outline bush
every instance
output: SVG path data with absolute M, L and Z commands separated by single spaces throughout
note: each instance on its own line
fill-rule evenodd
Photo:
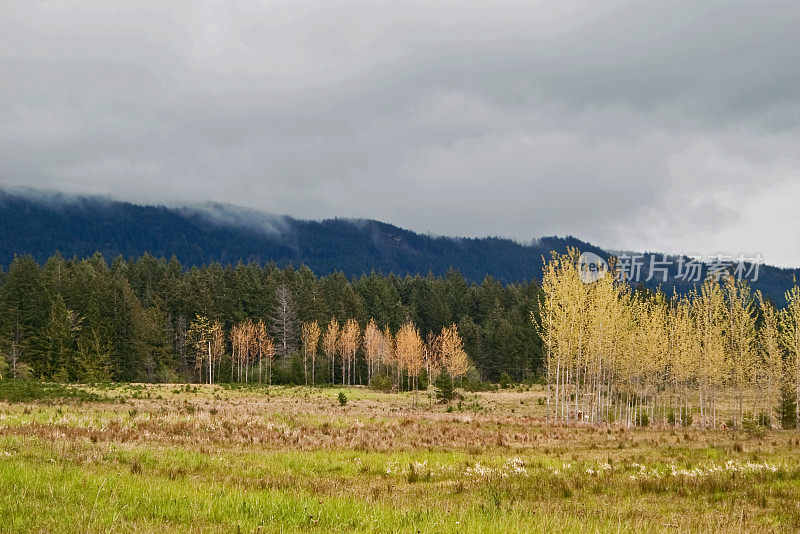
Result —
M 482 380 L 479 374 L 474 368 L 470 368 L 468 372 L 464 376 L 459 379 L 458 384 L 463 387 L 464 391 L 471 392 L 492 391 L 497 390 L 497 385 Z
M 475 392 L 488 391 L 495 390 L 497 386 L 492 384 L 480 381 L 477 377 L 472 379 L 465 377 L 463 380 L 463 390 L 470 392 Z
M 33 380 L 9 379 L 0 380 L 0 400 L 10 402 L 49 401 L 59 399 L 72 399 L 80 401 L 94 402 L 111 401 L 108 397 L 85 391 L 79 388 L 66 386 L 56 383 L 41 382 Z
M 297 352 L 290 355 L 289 358 L 290 375 L 289 379 L 291 384 L 296 385 L 304 385 L 306 382 L 306 377 L 303 365 L 302 353 Z M 309 383 L 310 381 L 310 373 L 309 375 Z
M 418 386 L 417 386 L 419 390 L 427 390 L 429 384 L 428 380 L 427 369 L 423 368 L 420 371 L 418 378 Z
M 381 374 L 372 377 L 370 385 L 371 389 L 384 392 L 388 392 L 391 391 L 394 385 L 394 382 L 392 378 L 386 374 Z
M 452 379 L 446 372 L 440 373 L 435 382 L 436 394 L 437 399 L 446 402 L 452 401 L 454 394 L 454 389 Z
M 754 437 L 763 437 L 765 433 L 765 428 L 759 424 L 758 420 L 756 420 L 750 412 L 743 415 L 742 422 L 742 428 L 749 436 Z
M 499 384 L 501 388 L 505 389 L 509 387 L 511 383 L 511 377 L 505 372 L 504 372 L 500 375 L 499 380 Z
M 347 404 L 348 400 L 344 392 L 339 392 L 338 397 L 338 401 L 341 407 Z
M 0 352 L 0 379 L 6 378 L 10 378 L 23 380 L 27 380 L 31 379 L 33 372 L 32 368 L 24 362 L 17 362 L 15 366 L 8 364 L 2 354 Z
M 285 366 L 276 362 L 273 366 L 272 371 L 272 385 L 289 385 L 293 384 L 292 372 L 289 366 Z
M 724 426 L 727 428 L 733 429 L 737 428 L 736 422 L 733 418 L 727 419 L 729 420 L 724 421 Z
M 407 481 L 410 483 L 414 483 L 418 481 L 419 480 L 419 476 L 416 471 L 413 462 L 409 464 L 409 470 L 407 474 Z

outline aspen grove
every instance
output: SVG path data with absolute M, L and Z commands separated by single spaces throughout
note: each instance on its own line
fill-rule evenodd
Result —
M 444 371 L 453 379 L 461 378 L 469 370 L 469 361 L 456 325 L 444 327 L 440 333 L 428 335 L 427 343 L 423 341 L 418 329 L 411 320 L 404 323 L 394 336 L 386 326 L 383 331 L 371 317 L 363 333 L 358 323 L 350 318 L 341 329 L 333 317 L 323 336 L 317 322 L 302 323 L 301 332 L 303 373 L 308 385 L 314 385 L 318 366 L 325 365 L 334 370 L 340 365 L 342 385 L 364 385 L 363 377 L 355 377 L 355 362 L 358 351 L 363 350 L 367 370 L 366 385 L 370 385 L 373 377 L 379 374 L 394 379 L 394 387 L 399 390 L 416 391 L 419 387 L 420 376 L 422 369 L 428 377 Z M 244 383 L 271 383 L 273 363 L 276 351 L 274 341 L 267 333 L 263 321 L 247 321 L 233 325 L 230 331 L 230 357 L 233 381 Z M 194 346 L 198 370 L 208 383 L 213 383 L 214 369 L 218 368 L 224 356 L 224 344 L 221 324 L 198 315 L 188 330 L 195 341 Z M 323 363 L 318 355 L 325 357 L 329 362 Z
M 629 426 L 653 423 L 709 427 L 738 426 L 754 421 L 764 426 L 779 423 L 785 428 L 797 428 L 800 417 L 800 290 L 796 285 L 786 293 L 787 307 L 779 311 L 759 292 L 752 293 L 747 283 L 728 275 L 709 279 L 688 294 L 667 296 L 662 291 L 632 290 L 630 284 L 616 275 L 613 264 L 594 283 L 584 283 L 579 272 L 579 252 L 573 249 L 563 255 L 554 254 L 543 271 L 541 313 L 532 315 L 534 326 L 543 341 L 547 383 L 547 420 L 560 422 L 569 421 L 593 423 L 614 422 Z M 720 408 L 723 402 L 733 416 L 723 421 Z

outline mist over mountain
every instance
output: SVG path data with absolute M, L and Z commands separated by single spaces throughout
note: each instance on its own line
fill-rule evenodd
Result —
M 455 268 L 468 280 L 479 282 L 489 275 L 506 284 L 542 278 L 543 257 L 549 257 L 552 250 L 563 252 L 570 247 L 608 257 L 607 251 L 573 237 L 543 237 L 526 244 L 498 237 L 468 238 L 423 235 L 374 220 L 354 219 L 302 220 L 229 205 L 212 203 L 179 207 L 139 205 L 95 196 L 76 196 L 30 190 L 0 190 L 0 265 L 7 266 L 16 255 L 29 254 L 41 263 L 57 251 L 66 257 L 85 257 L 99 252 L 109 259 L 120 255 L 128 259 L 146 253 L 165 258 L 175 257 L 186 267 L 211 263 L 234 264 L 241 262 L 273 263 L 281 267 L 306 265 L 320 276 L 340 271 L 351 278 L 373 271 L 400 274 L 442 275 Z M 752 284 L 778 303 L 783 303 L 783 294 L 800 270 L 761 266 L 758 281 Z M 672 280 L 662 285 L 669 293 L 675 286 L 680 292 L 689 289 L 690 284 Z

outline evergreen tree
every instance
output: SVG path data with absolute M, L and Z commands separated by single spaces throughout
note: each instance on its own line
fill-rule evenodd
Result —
M 78 337 L 81 327 L 82 318 L 73 311 L 67 308 L 61 295 L 56 295 L 51 304 L 48 321 L 41 335 L 41 350 L 46 361 L 43 368 L 44 376 L 51 377 L 63 381 L 75 381 L 84 377 L 84 370 L 81 366 L 81 358 L 79 358 Z
M 452 378 L 443 370 L 436 378 L 435 382 L 436 398 L 447 403 L 452 400 L 455 392 Z

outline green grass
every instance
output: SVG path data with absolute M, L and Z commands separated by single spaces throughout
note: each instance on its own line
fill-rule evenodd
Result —
M 473 456 L 463 453 L 357 453 L 336 451 L 207 454 L 177 449 L 93 447 L 88 444 L 56 444 L 33 438 L 5 438 L 2 445 L 4 459 L 0 464 L 0 516 L 3 520 L 0 531 L 47 531 L 90 532 L 116 530 L 129 531 L 240 530 L 295 531 L 299 530 L 385 532 L 431 531 L 442 532 L 586 531 L 623 531 L 658 530 L 690 520 L 691 526 L 703 529 L 735 525 L 727 514 L 743 512 L 750 495 L 771 495 L 766 502 L 757 503 L 760 510 L 746 510 L 755 527 L 791 530 L 799 527 L 795 499 L 800 472 L 782 469 L 774 473 L 750 475 L 723 473 L 692 482 L 670 478 L 659 481 L 636 481 L 629 478 L 640 470 L 629 465 L 604 475 L 587 474 L 588 463 L 567 464 L 544 457 L 528 458 L 528 475 L 508 476 L 465 479 L 463 466 L 475 466 Z M 418 478 L 411 481 L 404 466 L 411 462 L 426 463 L 437 471 L 432 477 L 418 468 Z M 498 456 L 484 456 L 481 464 L 500 468 L 508 459 Z M 401 471 L 387 474 L 384 466 L 395 464 Z M 441 466 L 454 468 L 441 475 Z

